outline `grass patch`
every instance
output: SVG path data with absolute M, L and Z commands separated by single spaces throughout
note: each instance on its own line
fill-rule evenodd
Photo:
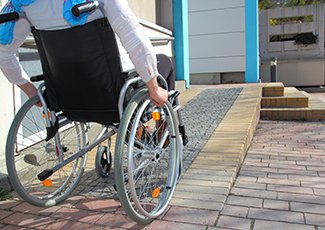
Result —
M 0 201 L 3 201 L 11 198 L 11 195 L 5 190 L 1 188 L 0 189 Z

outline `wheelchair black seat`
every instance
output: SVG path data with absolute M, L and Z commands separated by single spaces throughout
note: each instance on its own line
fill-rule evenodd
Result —
M 119 93 L 124 81 L 121 75 L 121 68 L 119 54 L 114 32 L 112 30 L 107 19 L 103 18 L 91 22 L 84 25 L 61 30 L 49 31 L 39 30 L 32 28 L 33 35 L 40 55 L 46 89 L 46 98 L 48 105 L 51 110 L 62 111 L 69 119 L 84 122 L 98 122 L 104 124 L 108 124 L 119 122 L 118 107 L 118 103 Z

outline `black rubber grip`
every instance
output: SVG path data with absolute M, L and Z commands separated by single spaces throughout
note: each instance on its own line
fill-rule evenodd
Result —
M 39 174 L 38 175 L 38 179 L 41 181 L 43 181 L 49 177 L 53 174 L 53 170 L 45 169 L 47 170 L 45 170 Z
M 44 80 L 44 76 L 42 75 L 36 75 L 38 76 L 33 76 L 30 78 L 31 82 L 36 82 Z
M 96 1 L 91 1 L 84 3 L 75 5 L 72 9 L 72 11 L 73 15 L 77 17 L 86 12 L 90 12 L 94 10 L 98 7 L 98 2 Z
M 0 23 L 3 23 L 16 20 L 19 19 L 19 14 L 17 12 L 13 12 L 13 13 L 0 14 Z

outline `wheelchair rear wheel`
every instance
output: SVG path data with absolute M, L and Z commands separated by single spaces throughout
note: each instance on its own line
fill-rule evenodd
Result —
M 141 91 L 137 95 L 135 99 L 131 100 L 123 115 L 118 131 L 114 162 L 115 172 L 115 181 L 120 201 L 125 211 L 131 219 L 139 223 L 145 224 L 150 222 L 155 218 L 161 215 L 167 208 L 175 188 L 178 176 L 179 158 L 181 142 L 176 119 L 174 112 L 168 101 L 163 108 L 159 108 L 153 105 L 149 99 L 146 91 Z
M 6 146 L 6 160 L 9 177 L 12 184 L 17 193 L 26 201 L 37 206 L 51 206 L 59 203 L 67 198 L 76 186 L 80 179 L 86 163 L 87 154 L 62 167 L 42 182 L 37 177 L 43 170 L 50 169 L 59 164 L 58 148 L 62 147 L 65 159 L 83 148 L 87 142 L 87 137 L 85 125 L 77 122 L 70 122 L 61 115 L 59 119 L 59 127 L 58 134 L 61 145 L 57 146 L 53 137 L 48 141 L 45 140 L 47 134 L 44 116 L 43 108 L 36 105 L 40 98 L 36 96 L 27 101 L 18 112 L 14 119 L 9 131 Z

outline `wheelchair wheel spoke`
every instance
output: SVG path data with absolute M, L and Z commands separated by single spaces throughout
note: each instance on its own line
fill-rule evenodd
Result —
M 24 104 L 17 114 L 9 131 L 6 148 L 6 158 L 8 169 L 8 173 L 14 188 L 21 197 L 26 201 L 34 205 L 41 206 L 49 206 L 54 205 L 62 201 L 72 192 L 73 188 L 77 185 L 86 162 L 86 157 L 77 159 L 61 168 L 43 181 L 38 180 L 38 174 L 47 169 L 51 169 L 59 163 L 58 153 L 56 149 L 61 147 L 55 142 L 53 138 L 45 142 L 46 132 L 46 126 L 42 115 L 43 108 L 36 106 L 38 98 L 34 97 Z M 62 146 L 65 146 L 71 153 L 75 153 L 85 145 L 87 140 L 85 130 L 83 124 L 79 123 L 71 123 L 59 128 L 57 134 Z
M 126 121 L 119 128 L 118 136 L 115 154 L 118 154 L 115 158 L 115 178 L 117 185 L 122 205 L 130 218 L 140 223 L 147 223 L 162 214 L 167 207 L 173 193 L 177 179 L 178 146 L 180 139 L 170 137 L 178 136 L 177 122 L 173 113 L 174 112 L 169 104 L 162 108 L 155 107 L 150 101 L 146 101 L 137 102 L 128 107 L 126 114 Z M 127 177 L 128 179 L 122 184 L 117 182 Z

